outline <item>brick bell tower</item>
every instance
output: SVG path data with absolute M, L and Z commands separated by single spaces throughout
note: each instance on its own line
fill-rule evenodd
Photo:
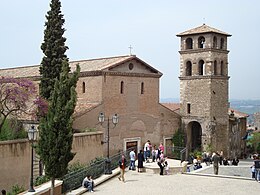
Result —
M 228 132 L 229 126 L 228 107 L 229 109 L 228 96 L 229 79 L 228 72 L 228 61 L 227 38 L 231 36 L 231 35 L 211 27 L 205 24 L 178 34 L 176 35 L 181 38 L 180 47 L 180 102 L 180 110 L 182 117 L 183 128 L 186 135 L 186 146 L 188 150 L 188 153 L 196 149 L 206 151 L 223 151 L 225 155 L 229 149 L 229 145 Z

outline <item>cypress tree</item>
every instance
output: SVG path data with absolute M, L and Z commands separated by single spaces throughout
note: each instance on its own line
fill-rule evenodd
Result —
M 50 177 L 52 181 L 52 194 L 53 192 L 55 178 L 60 178 L 66 174 L 67 172 L 68 163 L 73 159 L 74 155 L 71 151 L 72 147 L 73 136 L 72 127 L 72 114 L 73 114 L 77 99 L 76 90 L 75 90 L 80 70 L 79 66 L 77 64 L 77 70 L 73 74 L 69 74 L 69 64 L 65 59 L 62 64 L 62 71 L 60 75 L 59 79 L 55 79 L 55 83 L 53 92 L 52 92 L 49 104 L 49 108 L 46 116 L 41 118 L 39 129 L 40 127 L 40 134 L 37 151 L 41 158 L 45 167 L 45 171 L 46 175 Z
M 41 79 L 40 86 L 40 95 L 46 99 L 49 100 L 52 91 L 54 87 L 54 79 L 59 77 L 62 67 L 62 61 L 68 59 L 65 53 L 68 48 L 65 44 L 66 39 L 63 35 L 65 31 L 63 25 L 65 21 L 61 12 L 61 2 L 58 0 L 51 0 L 50 7 L 52 8 L 47 12 L 45 25 L 46 29 L 44 31 L 44 41 L 41 46 L 44 56 L 41 63 L 40 70 Z

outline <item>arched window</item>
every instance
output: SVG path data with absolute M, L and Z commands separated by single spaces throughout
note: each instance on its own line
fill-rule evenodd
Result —
M 220 43 L 220 49 L 224 49 L 224 38 L 221 38 Z
M 189 61 L 187 61 L 186 64 L 186 76 L 192 76 L 192 63 Z
M 86 88 L 85 83 L 84 81 L 82 84 L 82 93 L 85 93 L 86 90 L 85 86 Z
M 221 61 L 220 68 L 220 75 L 224 75 L 224 65 L 223 61 Z
M 142 81 L 141 86 L 141 94 L 144 94 L 144 83 Z
M 204 61 L 202 60 L 200 60 L 199 63 L 198 69 L 198 73 L 199 75 L 203 75 L 204 73 L 204 67 L 205 69 L 204 65 Z
M 217 75 L 217 61 L 215 59 L 214 64 L 214 70 L 213 75 Z
M 191 38 L 187 38 L 186 41 L 186 49 L 193 49 L 193 40 Z
M 205 38 L 202 36 L 201 35 L 198 39 L 198 48 L 205 48 Z
M 213 48 L 217 48 L 217 37 L 215 35 L 213 38 Z
M 121 81 L 120 89 L 120 93 L 123 94 L 124 92 L 124 83 L 125 82 Z

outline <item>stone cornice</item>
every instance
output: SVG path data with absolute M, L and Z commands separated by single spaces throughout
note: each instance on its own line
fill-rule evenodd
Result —
M 224 80 L 229 80 L 230 77 L 228 76 L 210 75 L 205 75 L 201 76 L 203 75 L 199 75 L 197 76 L 181 76 L 180 75 L 179 80 L 196 80 L 207 79 L 211 79 L 213 80 L 217 79 Z
M 163 75 L 162 74 L 154 73 L 135 73 L 119 72 L 105 71 L 101 73 L 104 75 L 119 76 L 137 77 L 148 77 L 159 78 Z
M 182 54 L 186 54 L 195 53 L 210 52 L 215 52 L 228 54 L 229 52 L 229 50 L 218 49 L 214 48 L 204 48 L 200 49 L 196 49 L 180 50 L 179 53 Z

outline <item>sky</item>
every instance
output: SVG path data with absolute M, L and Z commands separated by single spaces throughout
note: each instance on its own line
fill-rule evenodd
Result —
M 61 0 L 65 22 L 64 27 L 66 31 L 64 35 L 67 39 L 66 44 L 69 48 L 66 53 L 70 60 L 78 60 L 127 55 L 131 52 L 129 48 L 131 44 L 133 54 L 163 73 L 160 82 L 160 99 L 179 98 L 179 91 L 180 57 L 179 53 L 180 45 L 180 38 L 176 34 L 201 25 L 204 23 L 232 35 L 228 40 L 229 60 L 229 99 L 260 99 L 260 64 L 258 60 L 260 52 L 260 19 L 260 0 L 240 0 L 234 1 L 220 0 L 216 1 L 200 0 L 187 0 L 183 1 L 177 0 L 95 0 Z M 0 25 L 0 68 L 6 68 L 40 64 L 43 55 L 40 46 L 43 41 L 44 24 L 46 20 L 45 15 L 50 9 L 49 4 L 51 0 L 17 0 L 7 1 L 1 0 Z

